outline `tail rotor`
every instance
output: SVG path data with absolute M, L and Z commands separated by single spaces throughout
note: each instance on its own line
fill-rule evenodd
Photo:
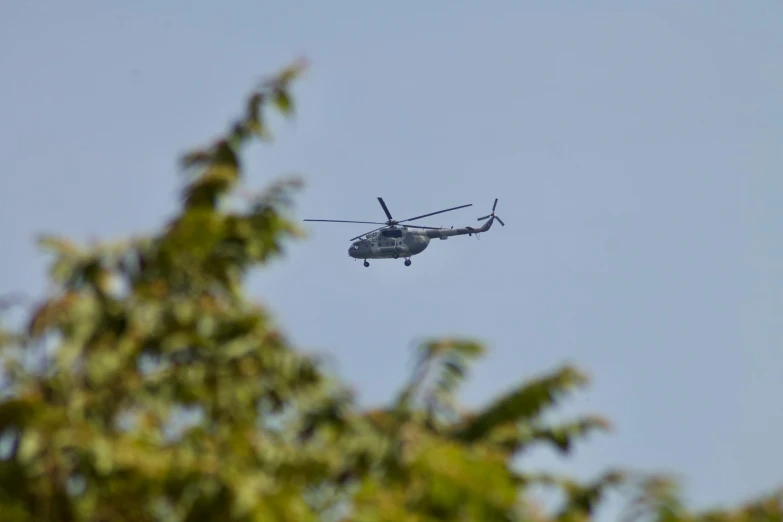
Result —
M 503 226 L 505 226 L 504 221 L 503 223 L 502 219 L 497 216 L 496 217 L 495 211 L 498 201 L 498 199 L 496 198 L 493 205 L 491 214 L 488 215 L 483 217 L 478 218 L 478 221 L 482 221 L 491 218 L 495 219 Z

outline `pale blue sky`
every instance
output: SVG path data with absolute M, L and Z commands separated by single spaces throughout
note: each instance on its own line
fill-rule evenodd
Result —
M 375 196 L 383 196 L 397 219 L 467 203 L 475 205 L 425 222 L 430 226 L 475 224 L 499 196 L 498 214 L 506 221 L 481 237 L 436 242 L 407 268 L 399 261 L 374 262 L 368 270 L 347 257 L 348 239 L 367 230 L 363 225 L 313 224 L 309 240 L 290 246 L 286 259 L 251 281 L 252 295 L 271 304 L 285 328 L 303 348 L 332 354 L 339 372 L 371 403 L 389 399 L 410 372 L 410 343 L 421 336 L 468 335 L 486 341 L 491 351 L 465 391 L 468 402 L 482 402 L 524 378 L 573 360 L 593 376 L 594 386 L 571 404 L 612 418 L 616 432 L 581 445 L 573 459 L 562 462 L 545 452 L 530 458 L 531 465 L 552 465 L 587 477 L 612 464 L 681 472 L 694 504 L 733 502 L 783 482 L 780 453 L 783 425 L 782 281 L 783 251 L 779 243 L 783 124 L 783 4 L 779 2 L 482 2 L 308 2 L 293 6 L 284 2 L 73 2 L 5 0 L 0 6 L 0 234 L 3 246 L 0 291 L 42 292 L 44 265 L 32 239 L 40 231 L 55 231 L 82 239 L 111 238 L 155 228 L 176 208 L 178 181 L 174 165 L 181 151 L 212 139 L 242 108 L 243 97 L 259 78 L 303 53 L 314 67 L 296 89 L 300 113 L 295 124 L 276 124 L 277 144 L 250 150 L 249 181 L 255 187 L 290 171 L 304 174 L 308 187 L 298 198 L 298 218 L 378 220 L 384 217 Z

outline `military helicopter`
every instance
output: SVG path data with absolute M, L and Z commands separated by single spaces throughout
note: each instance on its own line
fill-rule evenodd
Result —
M 353 243 L 348 250 L 348 254 L 351 258 L 364 260 L 364 266 L 369 267 L 368 259 L 397 259 L 403 256 L 405 266 L 411 266 L 411 257 L 421 253 L 429 246 L 430 240 L 436 238 L 445 240 L 452 236 L 463 235 L 473 236 L 488 231 L 496 219 L 504 227 L 503 221 L 495 213 L 498 200 L 496 197 L 490 214 L 477 219 L 480 221 L 490 219 L 479 228 L 468 227 L 458 228 L 431 227 L 403 224 L 412 221 L 454 210 L 472 206 L 472 204 L 463 205 L 418 216 L 399 221 L 393 219 L 383 199 L 378 197 L 379 202 L 388 219 L 385 223 L 381 222 L 312 219 L 303 220 L 313 222 L 354 223 L 384 225 L 371 231 L 350 239 Z

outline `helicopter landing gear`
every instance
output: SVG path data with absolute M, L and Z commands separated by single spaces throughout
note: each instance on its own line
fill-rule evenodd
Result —
M 410 259 L 406 259 L 404 263 L 405 266 L 409 266 L 411 265 L 411 261 Z
M 370 266 L 368 261 L 366 259 L 364 262 L 364 266 L 367 267 L 369 267 Z

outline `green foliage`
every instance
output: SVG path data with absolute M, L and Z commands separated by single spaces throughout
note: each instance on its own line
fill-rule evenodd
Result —
M 275 327 L 266 310 L 244 297 L 243 276 L 283 252 L 283 242 L 300 234 L 284 213 L 297 180 L 278 181 L 237 211 L 224 203 L 243 183 L 241 152 L 250 139 L 269 140 L 265 114 L 270 108 L 291 117 L 295 106 L 290 86 L 304 68 L 296 63 L 250 93 L 244 116 L 211 146 L 185 154 L 182 164 L 187 176 L 180 211 L 157 235 L 86 248 L 57 237 L 45 236 L 40 243 L 54 254 L 50 275 L 56 289 L 30 313 L 25 332 L 0 329 L 0 355 L 7 383 L 0 404 L 0 518 L 4 521 L 356 521 L 589 521 L 608 488 L 631 488 L 628 520 L 689 521 L 782 521 L 781 496 L 771 496 L 729 513 L 688 513 L 668 483 L 612 470 L 587 483 L 519 470 L 514 458 L 534 445 L 548 444 L 564 452 L 591 432 L 609 429 L 606 420 L 592 415 L 554 425 L 542 417 L 566 395 L 587 384 L 583 373 L 568 366 L 518 386 L 476 412 L 459 407 L 456 394 L 471 365 L 485 351 L 480 343 L 467 340 L 433 340 L 422 344 L 414 374 L 388 408 L 362 411 L 348 390 L 324 371 L 317 360 L 296 350 Z M 552 486 L 563 492 L 563 505 L 546 514 L 529 499 L 533 486 Z M 46 364 L 30 364 L 37 354 Z

